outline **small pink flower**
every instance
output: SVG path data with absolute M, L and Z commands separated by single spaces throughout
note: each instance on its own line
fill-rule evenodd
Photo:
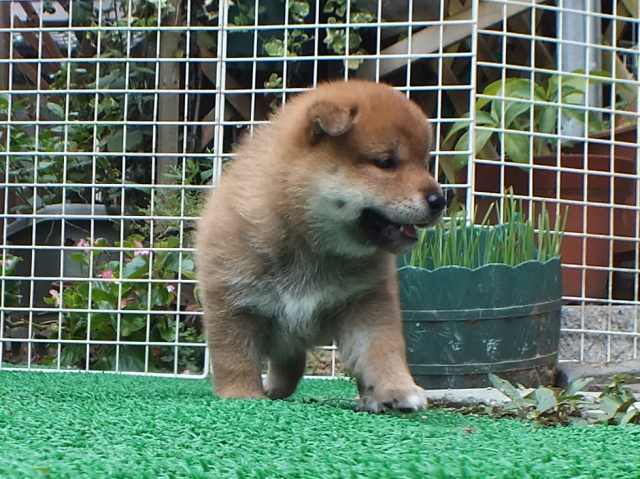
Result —
M 98 276 L 104 279 L 113 279 L 114 277 L 113 271 L 111 270 L 103 270 Z
M 175 286 L 170 284 L 166 286 L 166 289 L 168 292 L 173 294 L 176 290 Z
M 50 289 L 49 293 L 54 299 L 56 307 L 61 305 L 61 300 L 60 295 L 58 291 L 54 289 Z
M 138 250 L 134 252 L 134 256 L 145 256 L 149 255 L 149 250 L 145 249 L 143 250 Z M 144 246 L 141 242 L 137 240 L 133 242 L 135 248 L 143 248 Z
M 84 239 L 80 239 L 77 243 L 78 248 L 79 247 L 86 248 L 90 246 L 90 243 Z

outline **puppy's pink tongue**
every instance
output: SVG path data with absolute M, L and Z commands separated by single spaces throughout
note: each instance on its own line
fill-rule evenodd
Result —
M 417 236 L 417 232 L 415 226 L 411 224 L 406 224 L 408 225 L 402 225 L 400 228 L 401 233 L 406 236 L 410 238 L 416 238 Z

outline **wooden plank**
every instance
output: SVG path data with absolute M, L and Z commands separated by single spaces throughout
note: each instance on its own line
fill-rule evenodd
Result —
M 38 61 L 37 59 L 33 59 L 33 63 L 25 63 L 21 62 L 16 64 L 16 68 L 23 73 L 36 88 L 43 89 L 49 89 L 49 84 L 46 80 L 42 78 L 38 78 L 38 71 L 35 65 Z M 25 58 L 16 51 L 14 49 L 13 54 L 13 58 L 16 59 L 25 60 Z
M 239 95 L 231 94 L 225 95 L 225 99 L 229 102 L 244 120 L 251 120 L 251 102 L 250 95 L 246 94 Z M 265 102 L 256 93 L 254 104 L 254 120 L 263 120 L 268 118 L 270 111 Z M 210 62 L 199 62 L 200 69 L 205 76 L 214 84 L 216 83 L 216 63 Z M 242 88 L 240 84 L 234 77 L 227 73 L 225 80 L 226 91 L 231 92 L 235 89 Z M 205 49 L 201 49 L 204 57 L 209 58 L 215 58 L 215 54 Z
M 443 48 L 466 38 L 471 35 L 472 29 L 471 23 L 450 24 L 446 22 L 471 20 L 471 8 L 455 15 L 448 17 L 442 27 L 443 31 Z M 393 58 L 385 59 L 383 55 L 395 55 L 406 54 L 409 50 L 408 39 L 404 39 L 381 51 L 380 68 L 380 76 L 382 77 L 394 71 L 407 65 L 407 61 L 415 62 L 416 58 Z M 412 35 L 412 54 L 429 54 L 438 51 L 440 47 L 440 26 L 433 26 L 424 29 Z M 503 15 L 504 3 L 480 2 L 478 9 L 478 29 L 484 29 L 505 19 Z M 357 76 L 362 78 L 375 79 L 376 67 L 376 60 L 366 60 L 357 71 Z M 531 5 L 515 4 L 506 4 L 506 19 L 522 12 L 546 0 L 530 0 Z
M 176 122 L 180 120 L 180 103 L 181 95 L 176 93 L 165 93 L 158 96 L 158 121 L 163 122 Z M 157 147 L 159 153 L 180 153 L 179 127 L 176 123 L 171 125 L 158 125 L 158 132 Z M 162 61 L 159 67 L 159 90 L 178 90 L 180 86 L 180 80 L 181 70 L 179 62 Z M 178 58 L 181 36 L 180 32 L 170 31 L 163 31 L 160 35 L 159 57 L 164 58 Z M 167 177 L 171 167 L 178 164 L 178 155 L 157 157 L 156 183 L 169 183 L 174 181 Z M 167 22 L 165 26 L 175 26 L 179 24 L 180 10 L 180 0 L 169 0 L 176 12 L 175 17 Z
M 0 2 L 0 27 L 5 28 L 10 28 L 11 10 L 11 2 Z M 11 34 L 8 32 L 0 32 L 0 59 L 9 59 L 10 53 L 10 44 Z M 9 91 L 10 67 L 9 63 L 0 64 L 0 90 Z M 8 127 L 5 122 L 0 122 L 0 144 L 5 146 L 7 142 L 7 133 Z M 7 213 L 4 200 L 6 191 L 5 188 L 0 188 L 0 212 Z M 4 167 L 0 173 L 0 180 L 5 183 Z M 4 217 L 0 219 L 0 228 L 4 228 Z
M 22 35 L 26 42 L 38 53 L 39 47 L 39 42 L 38 37 L 35 33 L 31 32 L 23 31 Z M 54 73 L 60 69 L 60 64 L 56 62 L 45 62 L 41 64 L 41 69 L 50 74 Z M 16 17 L 14 17 L 14 25 L 17 27 L 21 27 L 28 26 L 26 22 L 22 22 Z M 44 47 L 44 37 L 43 40 L 43 57 L 45 58 L 49 57 L 45 48 Z
M 52 36 L 49 32 L 39 32 L 42 36 L 43 45 L 43 49 L 46 57 L 51 58 L 63 58 L 64 56 L 60 51 L 57 46 Z M 27 14 L 30 19 L 34 19 L 36 23 L 36 28 L 40 21 L 38 12 L 35 9 L 32 4 L 25 2 L 22 3 L 22 7 Z
M 556 60 L 545 45 L 543 41 L 535 41 L 535 47 L 534 51 L 535 59 L 535 66 L 541 68 L 552 69 L 556 69 Z M 531 23 L 526 19 L 521 16 L 516 16 L 509 21 L 514 28 L 515 29 L 509 29 L 510 32 L 523 33 L 521 34 L 531 35 L 532 33 Z M 530 56 L 530 51 L 528 47 L 523 52 L 527 57 Z M 535 40 L 530 40 L 528 41 L 532 42 Z M 536 27 L 538 22 L 536 20 Z

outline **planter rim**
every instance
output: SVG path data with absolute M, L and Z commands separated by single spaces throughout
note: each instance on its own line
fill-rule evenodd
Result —
M 595 153 L 588 153 L 588 154 L 572 152 L 561 152 L 560 158 L 567 157 L 591 158 L 607 160 L 607 161 L 611 159 L 630 162 L 631 160 L 623 156 L 615 156 L 612 158 L 609 154 Z M 549 155 L 534 155 L 532 162 L 525 164 L 510 162 L 514 165 L 526 169 L 528 168 L 535 169 L 535 159 L 547 159 L 554 160 L 558 158 L 558 156 L 554 154 Z M 630 143 L 629 146 L 635 146 L 635 144 Z M 571 170 L 576 168 L 567 168 Z M 583 169 L 577 169 L 581 171 Z
M 620 125 L 613 129 L 614 137 L 615 142 L 615 134 L 624 133 L 637 129 L 637 125 L 633 123 L 629 123 L 631 124 L 626 124 Z M 610 139 L 610 135 L 611 129 L 601 130 L 590 135 L 587 139 Z M 630 145 L 634 145 L 634 143 L 629 143 Z
M 560 256 L 556 256 L 546 261 L 530 260 L 525 261 L 514 266 L 503 263 L 490 263 L 474 268 L 470 268 L 465 266 L 453 265 L 442 266 L 434 269 L 425 268 L 420 266 L 404 265 L 397 269 L 397 271 L 409 270 L 422 271 L 434 274 L 442 271 L 461 270 L 472 272 L 480 271 L 481 270 L 499 267 L 503 267 L 515 270 L 521 268 L 525 265 L 532 264 L 541 264 L 544 266 L 556 262 L 560 262 Z

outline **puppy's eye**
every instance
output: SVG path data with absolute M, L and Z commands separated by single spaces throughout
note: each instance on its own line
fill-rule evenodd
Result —
M 392 169 L 397 166 L 397 162 L 395 158 L 391 156 L 381 156 L 383 157 L 374 158 L 373 161 L 374 165 L 381 169 Z

